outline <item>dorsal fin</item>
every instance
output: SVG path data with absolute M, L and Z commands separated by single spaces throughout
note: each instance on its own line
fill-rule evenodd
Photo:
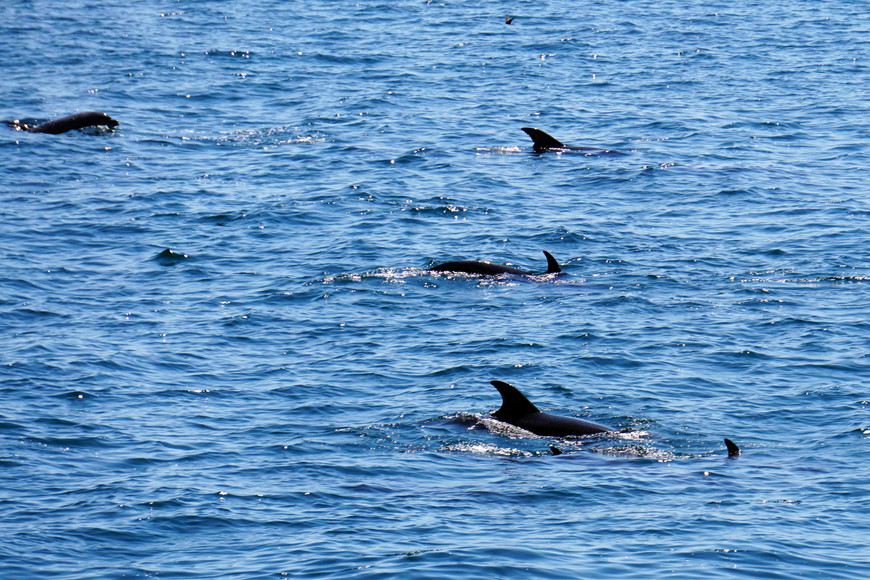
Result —
M 533 141 L 535 151 L 543 151 L 549 149 L 566 149 L 565 145 L 550 135 L 536 128 L 524 127 L 522 129 Z
M 554 273 L 558 273 L 562 271 L 560 266 L 557 260 L 549 253 L 545 250 L 542 250 L 547 260 L 548 264 L 547 274 Z
M 741 453 L 740 449 L 734 442 L 727 438 L 725 438 L 724 441 L 728 451 L 728 457 L 731 458 L 739 456 Z
M 502 396 L 503 402 L 501 407 L 491 415 L 500 420 L 508 421 L 519 418 L 532 413 L 540 412 L 538 408 L 533 404 L 519 391 L 511 385 L 502 381 L 494 380 L 490 382 L 499 392 Z

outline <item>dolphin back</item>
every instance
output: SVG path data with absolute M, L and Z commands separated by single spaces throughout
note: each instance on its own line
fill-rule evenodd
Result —
M 513 424 L 537 435 L 554 437 L 577 436 L 582 436 L 613 431 L 610 428 L 596 423 L 573 417 L 563 416 L 540 412 L 524 416 L 512 423 Z
M 445 272 L 456 272 L 481 275 L 492 276 L 503 274 L 508 274 L 524 276 L 530 276 L 534 274 L 514 267 L 482 261 L 466 260 L 460 261 L 451 261 L 439 264 L 429 268 L 430 271 Z M 562 271 L 558 261 L 548 252 L 544 250 L 543 252 L 547 260 L 547 269 L 546 274 L 559 273 Z
M 429 269 L 432 271 L 459 272 L 463 273 L 493 276 L 503 274 L 528 275 L 527 272 L 507 266 L 480 261 L 465 260 L 463 261 L 453 261 L 440 264 Z
M 44 123 L 29 129 L 30 132 L 38 133 L 59 134 L 72 130 L 79 129 L 90 126 L 103 126 L 114 127 L 118 125 L 118 121 L 103 113 L 91 111 L 76 114 L 65 117 Z

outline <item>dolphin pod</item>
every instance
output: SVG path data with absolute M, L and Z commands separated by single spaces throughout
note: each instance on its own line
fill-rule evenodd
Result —
M 519 427 L 536 435 L 556 437 L 593 435 L 615 431 L 609 427 L 577 418 L 555 415 L 542 412 L 517 389 L 504 381 L 494 380 L 490 382 L 498 390 L 502 397 L 502 406 L 491 415 L 500 421 Z M 735 458 L 741 454 L 739 447 L 729 439 L 724 439 L 729 458 Z M 559 455 L 563 453 L 558 447 L 549 446 L 553 455 Z
M 535 153 L 542 153 L 550 151 L 554 151 L 558 152 L 565 151 L 584 151 L 594 155 L 608 154 L 609 155 L 623 155 L 623 153 L 612 150 L 594 147 L 572 146 L 567 146 L 557 139 L 543 131 L 535 128 L 527 127 L 520 128 L 533 140 L 533 148 Z
M 110 128 L 117 126 L 119 122 L 104 113 L 91 111 L 71 115 L 34 126 L 30 126 L 17 120 L 13 121 L 5 121 L 6 124 L 15 129 L 35 133 L 61 134 L 72 130 L 79 129 L 91 126 L 106 126 Z
M 502 406 L 491 415 L 497 419 L 541 436 L 583 436 L 615 431 L 603 425 L 573 417 L 560 416 L 542 412 L 517 389 L 506 382 L 494 380 L 490 382 L 502 395 Z M 35 133 L 60 134 L 73 130 L 94 126 L 117 127 L 119 122 L 104 113 L 91 111 L 71 115 L 36 125 L 29 125 L 17 120 L 3 122 L 14 129 Z M 535 274 L 516 268 L 483 261 L 463 260 L 447 262 L 431 267 L 429 271 L 446 272 L 457 272 L 490 276 L 505 274 L 531 276 Z M 606 154 L 620 152 L 593 147 L 570 147 L 545 132 L 535 128 L 523 127 L 523 131 L 533 140 L 535 153 L 554 151 L 585 151 Z M 553 256 L 544 249 L 547 262 L 546 274 L 561 273 L 561 267 Z M 730 439 L 724 438 L 729 458 L 737 458 L 741 453 L 740 448 Z M 549 446 L 553 455 L 559 455 L 563 453 L 558 447 Z M 169 250 L 165 250 L 158 257 L 165 258 L 167 254 L 178 256 Z M 506 21 L 509 25 L 512 19 L 506 16 Z
M 495 276 L 503 274 L 508 274 L 526 276 L 532 276 L 532 273 L 508 266 L 481 261 L 465 260 L 446 262 L 429 268 L 430 271 L 443 272 L 456 272 L 489 276 Z M 561 272 L 561 268 L 555 258 L 548 251 L 543 251 L 548 263 L 546 274 L 557 273 Z

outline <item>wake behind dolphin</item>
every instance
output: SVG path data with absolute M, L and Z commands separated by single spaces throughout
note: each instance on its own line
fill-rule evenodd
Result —
M 728 453 L 728 459 L 735 459 L 741 455 L 741 450 L 733 441 L 728 438 L 724 438 L 724 442 L 726 446 Z M 564 452 L 560 448 L 551 445 L 549 448 L 553 456 L 554 455 L 562 455 Z
M 443 272 L 455 272 L 491 276 L 495 276 L 503 274 L 508 274 L 526 276 L 531 276 L 535 274 L 517 268 L 481 261 L 464 260 L 447 262 L 429 268 L 430 271 Z M 561 273 L 561 268 L 555 258 L 548 251 L 543 251 L 548 263 L 546 274 Z
M 4 121 L 7 125 L 15 129 L 35 133 L 61 134 L 73 130 L 93 126 L 105 126 L 111 128 L 116 127 L 120 122 L 103 113 L 99 112 L 90 111 L 75 114 L 37 125 L 29 125 L 18 120 L 10 121 Z

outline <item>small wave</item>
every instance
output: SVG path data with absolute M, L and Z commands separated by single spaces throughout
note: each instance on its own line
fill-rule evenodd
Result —
M 186 254 L 176 252 L 168 248 L 165 249 L 154 256 L 153 260 L 164 266 L 172 266 L 184 261 L 190 257 Z
M 495 146 L 493 147 L 480 147 L 476 149 L 477 155 L 512 155 L 524 153 L 528 153 L 530 149 L 517 146 Z
M 215 49 L 204 51 L 204 55 L 212 56 L 243 59 L 250 59 L 252 55 L 252 52 L 248 50 L 235 50 Z
M 70 448 L 109 448 L 115 445 L 102 437 L 49 437 L 27 436 L 25 440 L 36 444 L 67 449 Z

